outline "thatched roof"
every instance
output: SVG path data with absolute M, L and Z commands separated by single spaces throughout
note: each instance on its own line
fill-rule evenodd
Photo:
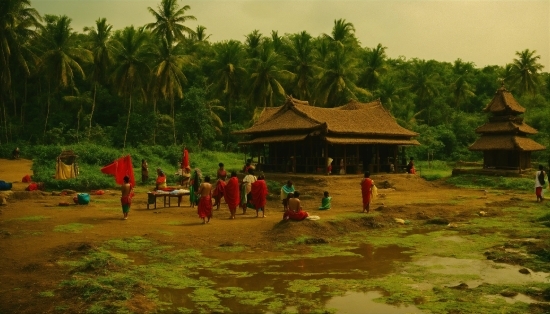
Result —
M 495 95 L 491 101 L 482 111 L 489 112 L 500 115 L 503 114 L 510 114 L 515 115 L 520 114 L 525 112 L 525 108 L 520 105 L 515 99 L 512 94 L 508 91 L 503 86 L 496 91 Z
M 371 138 L 361 138 L 339 137 L 335 137 L 325 136 L 326 141 L 332 144 L 344 144 L 348 145 L 353 144 L 361 145 L 368 144 L 376 144 L 397 145 L 420 145 L 419 141 L 412 139 L 399 139 Z
M 476 142 L 469 147 L 469 150 L 477 151 L 498 150 L 523 151 L 538 151 L 543 150 L 546 148 L 533 140 L 526 137 L 521 136 L 507 135 L 485 135 L 480 137 Z
M 301 141 L 305 139 L 308 135 L 309 134 L 300 134 L 296 135 L 288 135 L 272 136 L 262 137 L 256 138 L 252 140 L 238 143 L 240 145 L 247 145 L 254 144 L 269 143 L 286 142 Z
M 476 129 L 476 133 L 508 133 L 514 134 L 518 133 L 529 134 L 535 134 L 539 132 L 530 126 L 522 122 L 510 121 L 504 121 L 502 122 L 489 122 L 481 126 Z
M 353 101 L 343 106 L 334 108 L 323 108 L 311 106 L 305 102 L 288 97 L 286 103 L 280 107 L 264 109 L 258 121 L 250 128 L 233 133 L 238 134 L 247 134 L 259 136 L 263 133 L 269 133 L 273 132 L 289 134 L 299 131 L 322 129 L 326 134 L 369 135 L 400 137 L 415 137 L 419 134 L 399 126 L 391 114 L 385 110 L 379 100 L 368 103 L 360 103 Z

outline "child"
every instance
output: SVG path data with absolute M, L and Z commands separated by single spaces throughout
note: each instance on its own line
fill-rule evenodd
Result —
M 328 191 L 324 191 L 324 198 L 323 196 L 321 207 L 317 208 L 320 210 L 329 210 L 331 207 L 331 203 L 332 197 L 329 196 L 329 192 Z

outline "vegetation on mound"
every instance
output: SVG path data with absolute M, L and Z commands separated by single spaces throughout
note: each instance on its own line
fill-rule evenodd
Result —
M 483 188 L 504 189 L 528 191 L 533 190 L 534 184 L 534 180 L 527 178 L 503 177 L 498 177 L 475 175 L 461 175 L 459 176 L 454 176 L 446 179 L 447 183 L 454 185 L 458 187 L 471 188 Z

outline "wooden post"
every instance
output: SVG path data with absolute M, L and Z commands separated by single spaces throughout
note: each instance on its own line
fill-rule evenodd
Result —
M 379 146 L 377 143 L 376 148 L 376 152 L 377 168 L 377 173 L 381 172 L 380 171 L 380 159 L 379 150 Z
M 296 173 L 296 158 L 297 160 L 296 155 L 296 142 L 293 142 L 293 151 L 292 168 L 292 173 Z
M 344 144 L 343 147 L 344 145 L 344 174 L 347 174 L 347 145 Z
M 325 173 L 329 174 L 328 173 L 328 157 L 329 159 L 328 152 L 328 143 L 325 139 L 325 146 L 324 155 L 325 159 L 324 168 Z

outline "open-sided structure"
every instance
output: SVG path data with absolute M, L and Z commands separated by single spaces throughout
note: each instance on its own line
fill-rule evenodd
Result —
M 483 151 L 484 155 L 484 169 L 518 170 L 520 171 L 531 167 L 531 152 L 543 150 L 546 148 L 526 136 L 536 134 L 538 131 L 523 122 L 523 117 L 518 116 L 525 112 L 525 108 L 520 105 L 515 99 L 511 93 L 502 86 L 496 92 L 493 98 L 483 111 L 492 114 L 487 123 L 476 129 L 476 132 L 481 134 L 481 137 L 469 147 L 470 150 L 477 151 Z
M 249 146 L 251 155 L 256 159 L 260 170 L 271 172 L 316 173 L 328 173 L 327 169 L 332 160 L 332 173 L 360 173 L 366 170 L 373 172 L 387 171 L 402 166 L 406 162 L 403 149 L 400 156 L 399 147 L 420 144 L 414 139 L 418 134 L 399 126 L 391 114 L 386 111 L 379 100 L 368 103 L 361 103 L 354 101 L 342 106 L 333 108 L 323 108 L 311 106 L 307 102 L 288 97 L 285 104 L 279 107 L 266 107 L 253 127 L 233 133 L 247 135 L 251 138 L 238 144 Z
M 63 180 L 72 178 L 76 178 L 78 175 L 78 167 L 76 161 L 78 156 L 71 150 L 61 151 L 61 154 L 57 157 L 56 164 L 56 171 L 55 178 L 59 180 Z

